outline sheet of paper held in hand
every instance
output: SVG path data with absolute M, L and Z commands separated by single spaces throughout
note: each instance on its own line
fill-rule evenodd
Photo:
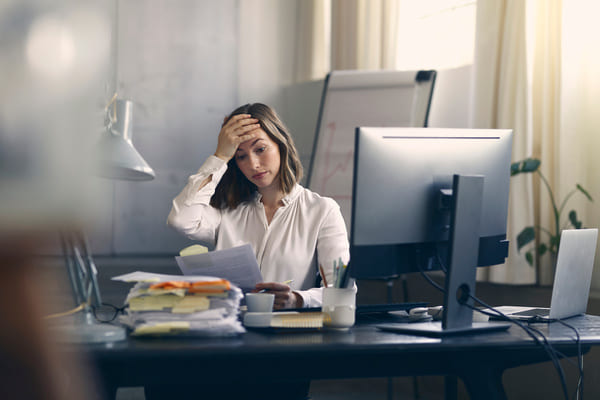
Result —
M 245 292 L 254 289 L 256 284 L 263 281 L 261 273 L 252 248 L 250 244 L 240 246 L 228 249 L 187 256 L 176 256 L 176 261 L 181 270 L 184 275 L 196 275 L 213 276 L 226 279 L 238 286 Z

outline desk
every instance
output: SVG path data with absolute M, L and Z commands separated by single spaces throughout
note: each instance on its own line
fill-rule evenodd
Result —
M 159 384 L 190 382 L 230 383 L 267 379 L 274 381 L 353 378 L 423 375 L 444 375 L 457 376 L 463 380 L 472 399 L 506 399 L 501 379 L 504 369 L 547 361 L 547 355 L 525 332 L 515 326 L 503 332 L 437 339 L 403 335 L 380 331 L 370 324 L 357 324 L 348 332 L 327 331 L 312 333 L 267 333 L 251 331 L 237 337 L 184 339 L 164 338 L 130 338 L 125 341 L 107 345 L 91 345 L 86 348 L 107 388 L 126 386 L 143 386 L 150 383 Z M 573 331 L 559 324 L 536 324 L 537 328 L 544 333 L 555 348 L 568 356 L 577 355 Z M 600 344 L 600 317 L 586 315 L 569 319 L 569 323 L 579 329 L 585 353 L 591 346 Z M 261 368 L 254 368 L 259 361 Z M 280 367 L 285 359 L 285 368 Z

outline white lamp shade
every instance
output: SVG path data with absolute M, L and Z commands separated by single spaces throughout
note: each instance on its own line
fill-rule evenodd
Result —
M 103 177 L 113 179 L 142 181 L 147 180 L 151 180 L 155 178 L 155 172 L 133 146 L 131 132 L 132 122 L 131 124 L 133 103 L 127 100 L 116 100 L 116 123 L 103 134 L 98 144 L 98 149 L 99 163 L 97 173 Z

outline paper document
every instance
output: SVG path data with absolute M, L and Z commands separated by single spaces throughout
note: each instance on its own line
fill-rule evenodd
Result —
M 263 281 L 261 273 L 252 248 L 250 244 L 240 246 L 228 249 L 187 256 L 175 256 L 177 263 L 184 275 L 196 275 L 213 276 L 226 279 L 239 287 L 245 292 L 254 289 L 256 284 Z
M 208 276 L 193 276 L 171 275 L 138 271 L 133 272 L 121 275 L 111 278 L 112 280 L 124 282 L 155 282 L 178 281 L 194 282 L 201 281 L 215 281 L 220 279 L 218 277 Z

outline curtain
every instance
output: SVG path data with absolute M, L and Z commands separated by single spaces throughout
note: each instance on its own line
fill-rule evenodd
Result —
M 513 160 L 523 159 L 532 153 L 532 135 L 528 125 L 528 112 L 526 46 L 525 2 L 518 0 L 503 0 L 501 1 L 479 1 L 477 7 L 476 44 L 475 43 L 472 124 L 472 128 L 513 128 Z M 494 282 L 533 283 L 536 278 L 536 270 L 528 265 L 523 255 L 518 253 L 515 244 L 516 234 L 526 226 L 533 225 L 533 189 L 530 176 L 523 176 L 511 181 L 511 190 L 509 200 L 508 229 L 507 236 L 511 243 L 509 247 L 509 256 L 505 264 L 478 271 L 478 279 L 487 279 Z
M 332 61 L 331 69 L 335 70 L 344 69 L 393 69 L 395 65 L 397 42 L 398 0 L 333 0 L 332 7 Z
M 531 126 L 534 145 L 532 155 L 541 160 L 541 167 L 544 174 L 553 187 L 556 194 L 560 194 L 559 172 L 560 168 L 560 138 L 562 133 L 560 129 L 561 76 L 561 11 L 562 5 L 560 0 L 536 0 L 531 2 L 528 10 L 532 27 L 532 41 L 529 52 L 532 60 L 530 64 L 531 98 Z M 553 212 L 549 196 L 545 188 L 537 180 L 538 184 L 535 188 L 534 217 L 536 225 L 550 228 L 554 223 Z M 538 282 L 542 284 L 553 284 L 554 261 L 548 254 L 537 260 L 538 276 Z
M 600 3 L 587 0 L 530 0 L 526 2 L 515 0 L 492 1 L 480 0 L 478 4 L 475 68 L 473 127 L 514 128 L 513 161 L 532 156 L 541 160 L 541 170 L 553 191 L 558 207 L 578 183 L 596 200 L 600 194 L 600 161 L 595 152 L 599 145 L 600 117 L 597 104 L 600 97 L 600 57 L 595 50 L 600 33 L 600 28 L 595 18 L 600 10 Z M 546 285 L 553 284 L 554 260 L 547 254 L 536 260 L 537 272 L 524 262 L 524 256 L 516 251 L 516 235 L 524 226 L 533 225 L 551 229 L 555 223 L 550 198 L 546 188 L 537 176 L 520 175 L 511 179 L 511 190 L 509 212 L 509 238 L 513 244 L 506 265 L 490 268 L 485 277 L 494 282 L 523 283 L 537 282 Z M 565 215 L 572 209 L 577 211 L 578 217 L 586 227 L 599 226 L 600 212 L 582 193 L 576 192 L 566 204 L 560 224 L 561 228 L 570 228 Z M 600 289 L 600 278 L 596 275 L 591 287 Z
M 600 95 L 600 57 L 595 49 L 600 33 L 600 25 L 594 19 L 600 12 L 600 2 L 590 0 L 478 0 L 473 80 L 469 114 L 471 128 L 509 128 L 514 130 L 513 161 L 534 157 L 541 160 L 541 170 L 552 188 L 559 203 L 578 183 L 588 190 L 593 198 L 600 199 L 600 158 L 594 154 L 600 143 L 600 116 L 596 102 Z M 306 27 L 296 40 L 309 45 L 302 49 L 302 56 L 295 61 L 304 65 L 297 70 L 307 71 L 295 76 L 304 79 L 321 79 L 331 69 L 394 69 L 398 47 L 398 13 L 401 2 L 397 0 L 304 0 L 299 7 L 300 25 Z M 511 178 L 508 222 L 509 256 L 505 264 L 478 270 L 478 278 L 500 283 L 527 284 L 535 283 L 550 284 L 553 278 L 553 260 L 547 255 L 535 261 L 535 268 L 527 264 L 524 253 L 517 250 L 516 237 L 525 226 L 551 227 L 553 223 L 552 206 L 546 189 L 536 175 L 526 174 Z M 569 201 L 566 212 L 573 208 L 586 226 L 599 226 L 600 210 L 577 193 Z M 592 285 L 600 289 L 600 275 Z M 314 25 L 303 23 L 303 19 L 312 19 Z
M 356 69 L 395 69 L 398 34 L 398 14 L 399 0 L 303 0 L 298 3 L 298 30 L 296 40 L 296 82 L 323 78 L 331 70 Z
M 331 47 L 331 0 L 300 0 L 297 5 L 297 12 L 298 20 L 296 36 L 295 73 L 295 82 L 301 82 L 322 78 L 330 71 L 331 59 L 330 61 Z
M 587 201 L 584 196 L 574 195 L 566 210 L 576 209 L 582 222 L 588 227 L 598 227 L 600 223 L 600 210 L 598 206 L 600 199 L 600 158 L 597 153 L 600 148 L 600 56 L 597 50 L 600 33 L 600 25 L 597 19 L 600 12 L 600 2 L 592 0 L 567 0 L 562 2 L 562 56 L 560 114 L 560 137 L 556 144 L 559 166 L 558 183 L 562 197 L 579 182 L 592 196 L 594 203 Z M 597 248 L 596 269 L 592 279 L 592 289 L 600 289 L 600 276 L 597 269 L 600 259 Z

